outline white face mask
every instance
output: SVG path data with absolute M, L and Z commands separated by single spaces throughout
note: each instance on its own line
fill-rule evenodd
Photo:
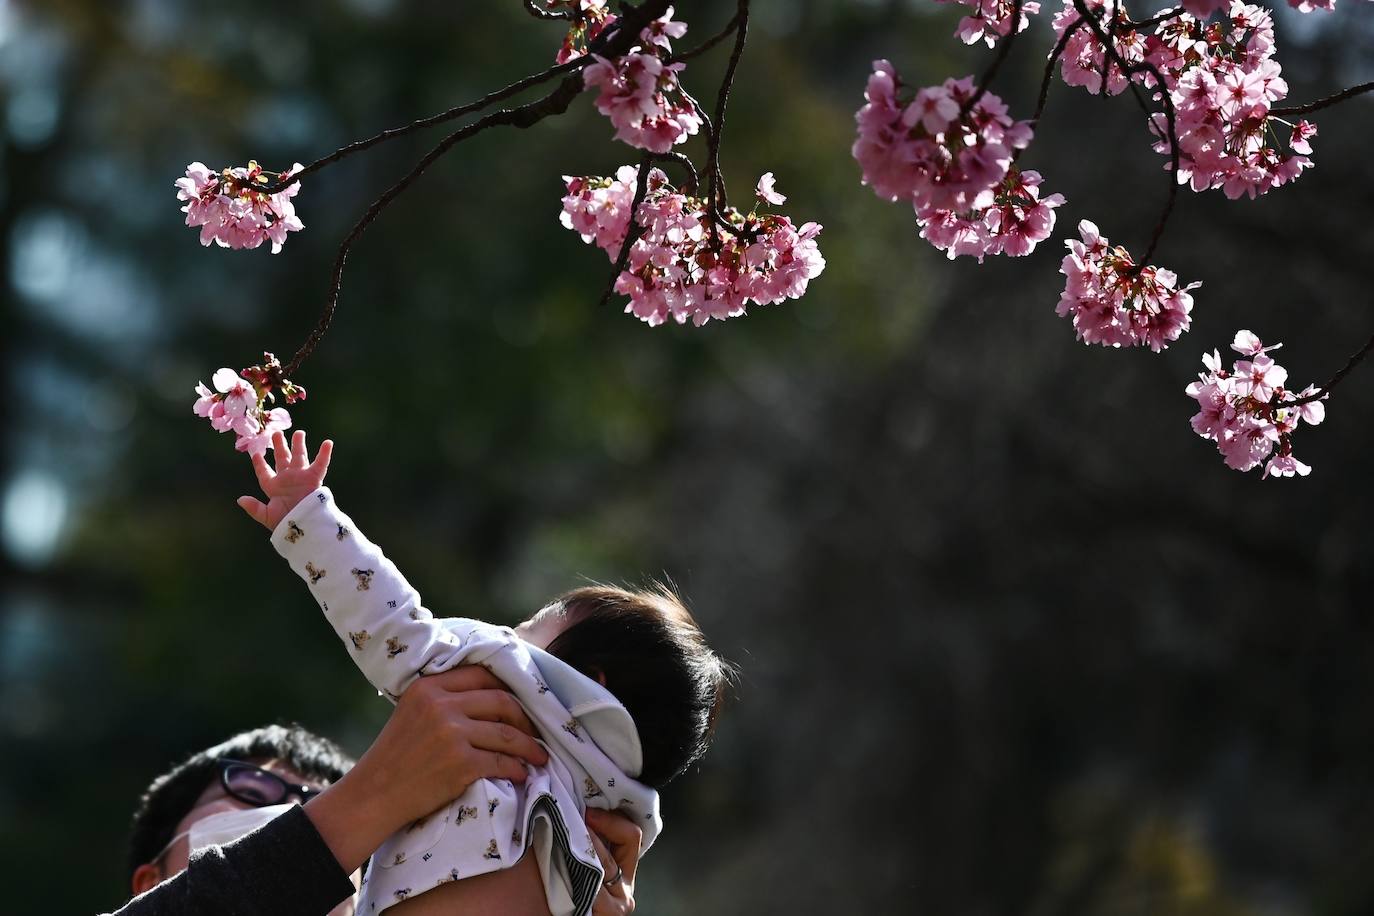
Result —
M 196 851 L 212 846 L 222 846 L 242 837 L 289 810 L 295 803 L 286 803 L 277 805 L 224 811 L 209 815 L 193 823 L 187 831 L 174 837 L 163 849 L 156 859 L 160 859 L 181 837 L 189 837 L 188 857 Z

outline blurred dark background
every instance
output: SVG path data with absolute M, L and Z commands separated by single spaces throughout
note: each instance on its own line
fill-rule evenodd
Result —
M 1319 113 L 1314 171 L 1256 202 L 1185 193 L 1156 261 L 1201 281 L 1193 330 L 1162 355 L 1083 348 L 1055 312 L 1063 237 L 1084 217 L 1139 253 L 1167 183 L 1134 105 L 1057 86 L 1027 164 L 1068 197 L 1055 238 L 1028 259 L 948 262 L 917 237 L 911 213 L 862 189 L 848 148 L 871 59 L 889 56 L 916 85 L 982 70 L 989 56 L 949 37 L 963 8 L 892 0 L 760 0 L 727 127 L 724 171 L 739 194 L 772 169 L 797 221 L 819 219 L 828 268 L 803 299 L 702 328 L 649 328 L 598 301 L 607 259 L 558 225 L 560 174 L 606 174 L 632 156 L 587 101 L 527 132 L 493 131 L 455 149 L 373 225 L 352 254 L 335 327 L 298 377 L 312 397 L 293 411 L 297 424 L 339 443 L 330 481 L 344 503 L 439 611 L 515 621 L 582 577 L 622 581 L 666 573 L 681 585 L 714 643 L 743 669 L 739 693 L 704 764 L 665 794 L 666 834 L 644 862 L 638 893 L 642 913 L 1273 914 L 1374 912 L 1374 670 L 1371 634 L 1374 367 L 1361 368 L 1330 402 L 1327 423 L 1296 440 L 1313 476 L 1275 482 L 1233 472 L 1187 427 L 1198 357 L 1246 327 L 1276 342 L 1295 382 L 1322 381 L 1373 331 L 1367 99 Z M 175 760 L 246 726 L 296 720 L 361 753 L 389 712 L 349 664 L 298 582 L 232 501 L 253 488 L 248 463 L 190 411 L 193 383 L 270 350 L 288 356 L 316 319 L 336 245 L 360 211 L 441 135 L 413 136 L 343 162 L 306 182 L 296 202 L 306 225 L 281 254 L 203 249 L 178 212 L 172 185 L 190 161 L 282 167 L 471 98 L 549 64 L 562 30 L 527 18 L 518 4 L 343 0 L 291 6 L 252 0 L 221 7 L 154 0 L 0 1 L 3 429 L 0 627 L 0 849 L 12 912 L 95 913 L 125 900 L 124 831 L 140 790 Z M 1337 14 L 1278 12 L 1280 59 L 1298 102 L 1374 76 L 1370 5 L 1344 0 Z M 1030 112 L 1049 41 L 1049 7 L 1019 45 L 996 88 L 1020 115 Z M 690 45 L 721 27 L 732 3 L 681 3 Z M 687 87 L 713 98 L 725 49 L 688 66 Z

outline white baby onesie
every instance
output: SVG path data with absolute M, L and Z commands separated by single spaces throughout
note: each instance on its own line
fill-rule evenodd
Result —
M 301 501 L 274 530 L 271 542 L 307 584 L 356 664 L 378 690 L 394 702 L 417 676 L 437 673 L 462 664 L 480 664 L 505 682 L 536 726 L 551 760 L 542 767 L 528 767 L 524 785 L 501 779 L 479 779 L 461 797 L 389 838 L 373 855 L 360 896 L 358 912 L 370 915 L 445 882 L 510 867 L 530 848 L 537 858 L 552 916 L 580 916 L 589 912 L 604 875 L 583 819 L 585 806 L 617 810 L 637 820 L 643 831 L 642 851 L 647 850 L 662 828 L 657 792 L 633 779 L 642 769 L 642 752 L 632 718 L 608 690 L 560 660 L 518 638 L 511 629 L 465 618 L 437 619 L 421 606 L 419 595 L 375 545 L 366 540 L 351 519 L 338 510 L 328 488 L 322 487 Z

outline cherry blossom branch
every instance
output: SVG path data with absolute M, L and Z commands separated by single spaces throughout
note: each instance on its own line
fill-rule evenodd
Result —
M 687 177 L 683 189 L 691 196 L 695 196 L 699 186 L 699 176 L 694 163 L 685 154 L 674 152 L 659 154 L 653 154 L 648 157 L 654 161 L 674 163 L 682 167 Z
M 383 209 L 405 190 L 434 162 L 460 142 L 495 125 L 509 125 L 521 129 L 528 128 L 550 116 L 563 114 L 583 89 L 581 74 L 574 72 L 564 78 L 556 89 L 539 99 L 521 106 L 495 111 L 447 136 L 418 162 L 410 172 L 373 202 L 342 242 L 337 253 L 324 309 L 316 325 L 281 373 L 286 376 L 294 375 L 303 361 L 309 357 L 330 326 L 337 305 L 345 263 L 352 246 Z M 671 0 L 646 0 L 641 5 L 627 10 L 621 20 L 627 27 L 616 31 L 605 46 L 606 54 L 622 55 L 636 39 L 644 25 L 663 14 Z
M 527 11 L 533 17 L 546 20 L 571 20 L 573 14 L 571 9 L 560 11 L 555 11 L 539 6 L 537 0 L 525 0 L 524 4 Z
M 1367 92 L 1374 91 L 1374 82 L 1367 82 L 1349 88 L 1329 97 L 1299 106 L 1275 108 L 1270 110 L 1270 115 L 1301 115 L 1310 113 L 1339 103 Z
M 1128 87 L 1137 103 L 1148 120 L 1152 120 L 1155 114 L 1150 108 L 1135 81 L 1130 79 L 1135 66 L 1125 61 L 1117 49 L 1114 38 L 1115 32 L 1115 22 L 1110 24 L 1108 30 L 1104 33 L 1100 18 L 1092 14 L 1083 0 L 1073 0 L 1074 5 L 1080 16 L 1089 26 L 1103 47 L 1104 55 L 1102 78 L 1102 87 L 1103 99 L 1107 97 L 1106 89 L 1109 79 L 1109 72 L 1112 65 L 1116 65 L 1118 69 L 1126 79 Z
M 1171 97 L 1157 70 L 1152 65 L 1148 68 L 1153 72 L 1161 89 L 1161 96 L 1164 102 L 1171 166 L 1169 170 L 1169 189 L 1165 205 L 1156 223 L 1146 250 L 1135 270 L 1137 274 L 1149 263 L 1157 247 L 1177 200 L 1179 184 L 1178 175 L 1180 164 L 1180 146 L 1177 135 L 1176 122 L 1176 114 Z
M 1170 155 L 1169 188 L 1166 202 L 1154 229 L 1148 246 L 1143 256 L 1133 269 L 1137 275 L 1148 265 L 1157 247 L 1176 202 L 1178 190 L 1178 175 L 1180 164 L 1180 146 L 1177 136 L 1175 107 L 1162 74 L 1154 65 L 1144 61 L 1134 64 L 1127 63 L 1117 49 L 1111 35 L 1104 31 L 1098 18 L 1092 15 L 1084 0 L 1073 0 L 1075 8 L 1086 21 L 1103 47 L 1104 53 L 1125 77 L 1137 100 L 1145 110 L 1149 120 L 1158 130 L 1158 113 L 1149 110 L 1139 92 L 1133 76 L 1138 73 L 1148 73 L 1153 77 L 1163 104 Z M 1106 83 L 1104 74 L 1104 92 Z
M 689 195 L 695 195 L 699 184 L 699 176 L 690 158 L 680 153 L 653 154 L 646 152 L 641 158 L 637 176 L 636 189 L 629 211 L 631 215 L 625 238 L 618 253 L 608 287 L 599 301 L 599 306 L 604 306 L 614 292 L 616 282 L 627 266 L 630 253 L 634 244 L 642 234 L 644 228 L 637 220 L 638 211 L 647 194 L 650 167 L 653 162 L 673 162 L 683 167 L 688 175 L 688 181 L 685 188 Z
M 1283 407 L 1297 406 L 1326 398 L 1331 390 L 1337 386 L 1369 353 L 1374 352 L 1374 334 L 1369 339 L 1361 349 L 1350 357 L 1344 366 L 1329 380 L 1325 384 L 1309 395 L 1281 402 L 1278 406 Z
M 578 71 L 588 63 L 590 55 L 551 68 L 518 81 L 471 102 L 432 116 L 417 120 L 406 126 L 384 130 L 373 137 L 351 143 L 289 175 L 285 173 L 269 185 L 254 189 L 266 194 L 274 193 L 297 181 L 306 174 L 317 171 L 352 154 L 368 149 L 378 144 L 448 121 L 483 110 L 492 105 L 558 76 Z
M 710 115 L 700 103 L 689 93 L 683 87 L 680 91 L 686 101 L 691 104 L 702 121 L 705 132 L 708 138 L 714 134 L 714 122 Z M 711 217 L 711 228 L 713 235 L 713 241 L 716 225 L 730 231 L 733 227 L 717 205 L 707 199 L 707 210 Z M 719 185 L 718 197 L 726 197 L 723 176 L 717 166 L 714 174 Z
M 1036 108 L 1030 120 L 1037 126 L 1046 106 L 1054 69 L 1072 36 L 1086 23 L 1081 15 L 1066 28 L 1064 33 L 1054 47 L 1048 60 L 1038 96 Z M 1015 152 L 1017 157 L 1023 152 L 1024 148 Z
M 882 200 L 911 202 L 923 238 L 949 256 L 1026 255 L 1052 234 L 1062 195 L 1040 196 L 1041 175 L 996 162 L 983 176 L 957 167 L 1011 141 L 1012 159 L 1027 146 L 1046 109 L 1050 82 L 1058 69 L 1067 83 L 1110 98 L 1128 89 L 1146 118 L 1155 150 L 1166 155 L 1168 192 L 1142 260 L 1110 242 L 1092 221 L 1082 220 L 1060 268 L 1066 279 L 1056 313 L 1072 319 L 1076 336 L 1085 344 L 1163 350 L 1190 328 L 1195 282 L 1183 284 L 1172 271 L 1151 266 L 1180 194 L 1180 176 L 1191 172 L 1193 191 L 1222 187 L 1227 197 L 1254 196 L 1288 183 L 1311 165 L 1309 140 L 1317 131 L 1308 121 L 1290 124 L 1289 153 L 1280 152 L 1279 115 L 1316 111 L 1374 89 L 1369 82 L 1302 106 L 1270 109 L 1287 91 L 1274 56 L 1272 24 L 1264 10 L 1224 0 L 1191 0 L 1136 23 L 1128 17 L 1122 0 L 1072 0 L 1053 24 L 1058 37 L 1049 56 L 1031 121 L 1014 123 L 988 85 L 1008 57 L 1022 4 L 1004 0 L 1000 9 L 1011 14 L 993 19 L 986 0 L 957 0 L 977 12 L 961 20 L 956 36 L 966 41 L 1003 39 L 977 87 L 970 78 L 921 89 L 909 97 L 897 69 L 887 60 L 875 60 L 856 119 L 859 133 L 852 152 L 864 172 L 860 178 Z M 1324 386 L 1285 391 L 1286 373 L 1252 331 L 1240 330 L 1230 346 L 1243 356 L 1226 369 L 1217 350 L 1202 357 L 1206 370 L 1185 391 L 1200 407 L 1190 424 L 1196 433 L 1216 443 L 1228 466 L 1243 472 L 1263 465 L 1265 477 L 1306 476 L 1312 469 L 1293 456 L 1292 437 L 1299 424 L 1320 425 L 1327 411 L 1320 402 L 1374 351 L 1374 335 Z M 984 131 L 959 122 L 986 96 L 1001 110 Z M 1289 0 L 1302 11 L 1332 7 L 1328 0 Z M 1203 25 L 1185 13 L 1190 9 L 1203 17 L 1224 10 L 1223 20 Z M 956 88 L 973 97 L 956 105 Z M 1141 30 L 1153 26 L 1162 34 L 1147 38 Z M 628 182 L 621 181 L 620 195 L 629 198 Z
M 671 56 L 665 61 L 669 64 L 686 61 L 705 53 L 714 47 L 735 32 L 740 22 L 740 14 L 737 12 L 720 32 L 706 41 L 691 50 Z
M 569 77 L 557 89 L 540 99 L 517 108 L 496 111 L 447 136 L 418 162 L 410 172 L 373 202 L 342 242 L 336 256 L 324 310 L 316 326 L 283 370 L 284 376 L 294 375 L 302 362 L 311 354 L 331 323 L 337 304 L 345 262 L 351 247 L 382 210 L 413 183 L 429 166 L 458 143 L 491 126 L 506 124 L 522 128 L 531 126 L 546 117 L 564 112 L 581 91 L 581 78 Z
M 1127 19 L 1126 24 L 1133 30 L 1137 31 L 1162 24 L 1167 21 L 1177 18 L 1187 11 L 1182 7 L 1178 7 L 1173 9 L 1162 12 L 1148 19 L 1137 22 Z
M 351 143 L 328 155 L 312 162 L 293 174 L 282 173 L 271 182 L 252 190 L 267 194 L 279 192 L 302 177 L 358 152 L 368 149 L 376 145 L 429 127 L 484 110 L 490 106 L 557 77 L 581 70 L 593 60 L 592 52 L 618 56 L 608 45 L 621 31 L 619 22 L 612 24 L 591 43 L 588 54 L 516 81 L 477 100 L 413 122 L 404 126 L 385 130 L 372 137 Z M 703 45 L 676 59 L 680 60 L 702 53 L 730 33 L 736 20 L 732 20 L 726 30 Z M 567 15 L 541 10 L 536 6 L 536 0 L 527 0 L 527 8 L 540 18 L 553 19 L 567 19 Z
M 720 202 L 716 195 L 718 187 L 723 191 L 723 180 L 720 174 L 719 153 L 728 99 L 740 58 L 743 52 L 747 38 L 749 11 L 749 0 L 738 0 L 736 18 L 735 43 L 718 94 L 714 118 L 708 122 L 709 135 L 708 146 L 707 180 L 708 184 L 707 207 L 715 215 Z M 713 250 L 719 250 L 720 242 L 717 221 L 713 218 L 710 224 Z
M 630 217 L 626 230 L 626 234 L 614 264 L 609 283 L 599 302 L 599 307 L 604 306 L 614 293 L 616 282 L 625 269 L 633 246 L 643 232 L 643 228 L 638 219 L 638 212 L 647 194 L 651 163 L 654 157 L 647 153 L 642 156 L 639 165 L 635 192 L 630 209 Z
M 965 114 L 971 112 L 987 91 L 996 74 L 1006 59 L 1019 29 L 1021 20 L 1023 0 L 1013 0 L 1013 4 L 1008 34 L 999 37 L 996 55 L 981 78 L 973 95 L 964 103 L 963 110 Z

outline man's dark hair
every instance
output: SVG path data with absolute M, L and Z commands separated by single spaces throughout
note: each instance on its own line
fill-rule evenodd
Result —
M 173 838 L 176 826 L 190 811 L 196 800 L 217 777 L 217 759 L 226 757 L 241 760 L 279 760 L 307 780 L 327 784 L 337 780 L 353 766 L 353 760 L 332 742 L 297 726 L 270 725 L 240 733 L 219 744 L 195 754 L 152 782 L 144 794 L 133 818 L 128 850 L 128 872 L 131 877 L 139 866 L 152 861 Z
M 678 776 L 705 753 L 734 670 L 709 647 L 691 614 L 673 589 L 656 583 L 650 590 L 636 591 L 599 585 L 577 589 L 558 598 L 554 605 L 570 618 L 568 626 L 548 645 L 549 652 L 593 679 L 602 677 L 608 690 L 625 706 L 636 726 L 643 752 L 643 767 L 638 780 L 657 789 Z

